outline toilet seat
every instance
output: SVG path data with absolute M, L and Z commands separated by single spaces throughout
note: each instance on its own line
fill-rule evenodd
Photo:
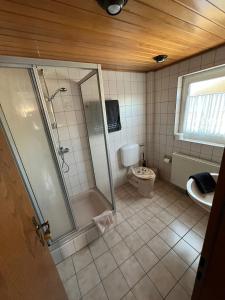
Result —
M 133 175 L 138 178 L 146 180 L 151 180 L 155 179 L 155 175 L 154 171 L 149 168 L 145 167 L 134 167 L 132 168 L 131 168 Z

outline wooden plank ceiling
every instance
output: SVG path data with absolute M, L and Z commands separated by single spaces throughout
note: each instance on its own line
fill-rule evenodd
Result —
M 84 62 L 101 63 L 103 68 L 114 69 L 144 71 L 153 70 L 201 52 L 221 44 L 225 43 L 225 0 L 129 0 L 122 13 L 117 16 L 111 17 L 97 4 L 96 0 L 0 0 L 0 55 L 7 55 L 68 60 Z M 151 58 L 159 54 L 166 54 L 170 57 L 165 64 L 156 64 Z

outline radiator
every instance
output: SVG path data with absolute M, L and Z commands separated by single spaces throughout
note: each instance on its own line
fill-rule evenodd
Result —
M 183 189 L 186 189 L 186 184 L 189 177 L 190 176 L 196 173 L 204 172 L 219 173 L 219 171 L 220 165 L 206 160 L 200 159 L 186 155 L 178 153 L 173 153 L 172 156 L 172 164 L 171 181 L 173 184 Z

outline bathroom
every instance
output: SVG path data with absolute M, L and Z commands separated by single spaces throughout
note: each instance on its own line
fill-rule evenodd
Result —
M 224 106 L 225 85 L 224 81 L 225 45 L 213 46 L 175 60 L 172 53 L 152 51 L 156 54 L 169 53 L 165 55 L 150 56 L 151 66 L 134 64 L 128 54 L 126 65 L 122 62 L 124 55 L 115 57 L 116 65 L 109 51 L 101 62 L 96 51 L 96 59 L 86 49 L 86 54 L 60 54 L 52 49 L 47 53 L 42 47 L 40 57 L 28 51 L 16 52 L 2 50 L 0 58 L 0 124 L 33 211 L 31 226 L 36 233 L 35 240 L 50 255 L 52 275 L 59 280 L 59 295 L 52 295 L 53 299 L 86 300 L 152 299 L 161 300 L 191 299 L 193 291 L 213 200 L 214 192 L 204 198 L 189 177 L 196 173 L 209 172 L 217 180 L 223 155 L 225 141 Z M 211 120 L 211 130 L 205 127 L 201 133 L 186 133 L 184 129 L 192 126 L 196 128 L 196 119 L 191 123 L 182 101 L 192 88 L 195 99 L 211 94 L 221 97 L 216 108 L 204 102 L 203 107 L 198 106 L 199 119 L 204 119 L 204 110 L 212 119 L 211 111 L 218 116 L 217 123 Z M 110 115 L 106 106 L 113 108 L 117 128 L 110 131 Z M 137 1 L 127 1 L 125 8 L 117 18 L 128 16 L 129 3 L 138 9 Z M 31 14 L 40 4 L 32 4 L 26 14 Z M 99 17 L 107 13 L 98 5 Z M 17 1 L 18 6 L 11 5 L 16 11 L 23 2 Z M 69 0 L 65 11 L 68 17 L 70 4 Z M 89 1 L 87 11 L 95 8 Z M 46 278 L 46 299 L 51 299 L 48 295 Z M 8 193 L 2 193 L 6 200 Z M 203 85 L 193 86 L 202 81 Z M 15 262 L 20 259 L 15 255 Z M 74 12 L 80 8 L 73 7 Z M 103 214 L 102 222 L 98 221 Z M 194 111 L 193 105 L 189 113 Z M 78 7 L 84 7 L 79 2 Z

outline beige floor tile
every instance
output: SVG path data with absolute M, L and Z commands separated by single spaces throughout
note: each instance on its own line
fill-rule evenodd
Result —
M 167 196 L 162 196 L 164 197 L 160 197 L 157 201 L 157 204 L 163 208 L 165 209 L 166 208 L 170 205 L 175 201 L 175 199 L 171 200 L 173 199 L 167 198 Z
M 72 277 L 64 283 L 64 286 L 69 300 L 79 300 L 81 297 L 78 285 L 76 276 L 75 275 Z
M 132 255 L 132 253 L 123 240 L 116 245 L 112 248 L 111 247 L 111 251 L 118 265 L 119 265 L 125 261 L 126 259 Z
M 159 261 L 155 254 L 153 253 L 147 245 L 144 245 L 143 247 L 138 250 L 135 254 L 135 256 L 140 264 L 141 264 L 142 268 L 147 272 Z
M 93 262 L 86 267 L 77 273 L 77 278 L 80 289 L 81 294 L 84 295 L 90 291 L 93 288 L 100 282 L 100 279 L 96 268 Z
M 131 289 L 145 274 L 145 273 L 139 263 L 135 257 L 136 256 L 133 256 L 129 258 L 121 265 L 120 264 L 120 269 L 124 276 L 127 282 Z
M 148 242 L 148 245 L 159 259 L 166 255 L 165 254 L 169 252 L 171 248 L 158 236 L 155 236 L 153 239 Z
M 155 193 L 152 199 L 143 198 L 128 184 L 118 188 L 118 202 L 120 207 L 112 229 L 90 245 L 77 253 L 57 266 L 70 300 L 81 300 L 81 293 L 84 300 L 160 300 L 164 298 L 168 300 L 190 300 L 199 259 L 198 254 L 201 250 L 206 227 L 208 222 L 208 215 L 185 196 L 171 185 L 158 180 L 155 185 Z M 75 268 L 77 273 L 77 280 L 75 273 Z M 121 265 L 118 269 L 116 264 Z M 92 257 L 96 260 L 94 264 Z M 144 274 L 148 272 L 149 277 Z M 101 277 L 103 281 L 99 282 Z
M 93 259 L 89 249 L 90 248 L 86 247 L 81 250 L 75 253 L 72 257 L 76 272 L 79 272 L 82 268 L 86 267 L 89 263 L 91 263 Z
M 163 222 L 168 225 L 169 224 L 176 218 L 170 214 L 165 210 L 162 211 L 158 214 L 157 215 L 158 218 Z
M 115 228 L 118 233 L 119 233 L 122 238 L 124 238 L 133 232 L 134 230 L 130 225 L 128 222 L 125 221 L 116 226 L 116 228 Z
M 108 251 L 106 252 L 95 260 L 95 263 L 98 271 L 101 278 L 102 279 L 103 279 L 107 276 L 114 270 L 117 268 L 117 265 L 115 260 L 111 253 Z
M 135 252 L 142 247 L 145 243 L 136 232 L 134 232 L 130 235 L 124 240 L 131 252 L 133 253 Z
M 192 269 L 196 272 L 197 272 L 199 264 L 200 256 L 200 254 L 196 259 L 191 266 Z
M 81 299 L 83 300 L 106 300 L 108 299 L 103 286 L 102 283 L 100 283 L 87 294 Z
M 154 216 L 152 212 L 149 210 L 145 208 L 143 209 L 140 211 L 139 211 L 137 215 L 145 221 L 145 222 L 149 220 Z
M 116 205 L 118 210 L 120 210 L 126 207 L 127 205 L 124 201 L 120 199 L 116 199 Z
M 160 197 L 157 193 L 156 189 L 155 191 L 155 186 L 154 188 L 153 197 L 151 199 L 151 203 L 149 204 L 156 202 L 157 202 L 157 201 Z
M 148 221 L 147 224 L 157 233 L 158 233 L 163 230 L 166 226 L 166 224 L 161 221 L 161 220 L 156 217 L 154 217 Z
M 190 231 L 182 238 L 188 243 L 195 249 L 199 252 L 203 251 L 202 250 L 202 248 L 204 240 L 197 234 L 192 230 Z
M 170 225 L 169 223 L 169 227 L 176 233 L 180 236 L 182 237 L 189 231 L 189 227 L 188 227 L 180 221 L 178 220 L 174 220 Z
M 151 281 L 148 277 L 149 276 L 146 276 L 140 280 L 134 287 L 132 290 L 132 291 L 134 295 L 137 300 L 160 300 L 164 299 L 162 297 Z
M 125 220 L 124 219 L 124 218 L 122 214 L 118 211 L 114 216 L 113 220 L 114 222 L 114 226 L 118 225 Z
M 103 237 L 105 241 L 109 248 L 111 248 L 116 245 L 120 240 L 121 242 L 121 238 L 117 231 L 114 229 L 112 230 L 108 231 L 110 232 L 105 233 Z
M 179 280 L 184 273 L 188 268 L 188 266 L 172 249 L 166 256 L 165 255 L 161 261 L 172 275 L 178 280 Z
M 75 271 L 72 259 L 73 258 L 69 257 L 63 261 L 56 266 L 60 276 L 61 280 L 64 282 L 71 278 L 75 273 Z
M 153 198 L 154 197 L 150 198 L 142 198 L 138 201 L 142 204 L 143 207 L 147 207 L 148 206 L 155 201 Z
M 165 194 L 164 198 L 166 198 L 171 204 L 176 202 L 179 198 L 181 195 L 181 193 L 176 191 L 175 189 L 174 191 L 174 187 L 171 187 L 170 190 L 169 188 L 167 192 L 165 187 L 164 190 L 165 190 Z
M 132 214 L 133 216 L 135 212 L 134 211 L 131 207 L 127 206 L 129 207 L 126 207 L 120 211 L 120 212 L 124 218 L 125 219 L 126 219 L 132 216 Z
M 185 273 L 182 278 L 181 277 L 180 283 L 189 295 L 192 295 L 192 293 L 194 286 L 196 275 L 196 274 L 190 267 Z
M 189 296 L 180 284 L 177 284 L 171 291 L 167 297 L 166 296 L 166 300 L 191 300 L 190 296 Z
M 108 250 L 108 248 L 104 240 L 101 237 L 99 238 L 90 244 L 89 246 L 91 253 L 94 258 L 94 259 L 101 255 Z
M 186 208 L 180 207 L 175 201 L 175 203 L 168 207 L 167 206 L 167 211 L 172 215 L 175 217 L 177 217 L 183 213 L 185 209 Z
M 139 211 L 143 209 L 143 208 L 142 204 L 137 202 L 138 201 L 134 201 L 130 206 L 135 212 L 137 215 L 138 211 Z
M 103 280 L 103 284 L 107 294 L 109 300 L 118 300 L 120 299 L 128 293 L 129 289 L 128 285 L 126 281 L 123 276 L 123 275 L 119 269 L 116 269 Z
M 148 274 L 148 275 L 153 283 L 155 284 L 158 290 L 163 297 L 167 297 L 166 296 L 169 292 L 175 285 L 176 284 L 176 280 L 166 268 L 163 264 L 159 262 L 158 264 L 154 266 Z
M 198 257 L 199 253 L 187 243 L 183 240 L 180 240 L 175 246 L 173 249 L 188 265 L 191 265 L 197 257 Z
M 194 231 L 201 237 L 204 239 L 207 227 L 205 224 L 200 221 L 200 222 L 195 225 L 192 229 Z
M 146 208 L 149 209 L 154 215 L 157 214 L 158 214 L 164 209 L 161 207 L 156 203 L 153 203 L 151 204 Z
M 207 213 L 205 214 L 207 215 L 202 216 L 204 217 L 200 219 L 200 222 L 204 225 L 206 226 L 204 227 L 207 227 L 209 219 L 209 215 L 211 214 Z
M 127 219 L 127 222 L 131 225 L 134 230 L 138 229 L 140 226 L 144 224 L 144 220 L 137 215 L 135 215 L 131 216 L 131 217 Z
M 123 300 L 136 300 L 136 299 L 132 292 L 130 291 L 126 296 L 121 299 Z
M 173 231 L 168 227 L 164 229 L 159 233 L 159 236 L 171 247 L 172 247 L 179 241 L 181 237 L 179 236 Z
M 197 218 L 193 216 L 188 214 L 185 212 L 179 216 L 178 219 L 188 227 L 190 228 L 194 226 L 199 220 L 198 218 L 196 219 Z
M 199 219 L 197 220 L 200 220 L 205 214 L 206 213 L 205 210 L 198 205 L 196 204 L 195 204 L 191 206 L 185 211 L 186 213 L 191 215 Z
M 152 239 L 156 234 L 156 232 L 152 229 L 151 228 L 149 225 L 145 224 L 142 225 L 142 226 L 138 228 L 136 232 L 138 233 L 138 234 L 146 243 Z
M 182 208 L 183 210 L 184 211 L 188 209 L 189 207 L 193 205 L 193 200 L 190 200 L 192 199 L 188 196 L 184 195 L 181 196 L 183 197 L 178 197 L 178 199 L 174 204 L 178 207 Z

